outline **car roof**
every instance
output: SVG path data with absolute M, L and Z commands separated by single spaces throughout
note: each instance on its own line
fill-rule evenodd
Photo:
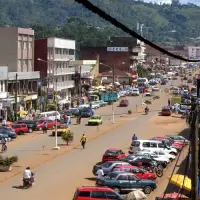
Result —
M 134 168 L 138 169 L 140 167 L 128 165 L 118 165 L 114 167 L 117 168 Z
M 82 191 L 88 191 L 89 190 L 94 191 L 98 190 L 99 191 L 112 191 L 113 193 L 113 189 L 105 187 L 101 187 L 91 186 L 81 186 L 83 187 L 78 187 L 77 190 Z
M 119 171 L 115 171 L 110 173 L 115 174 L 128 175 L 133 175 L 133 173 L 125 172 Z
M 122 149 L 114 148 L 110 148 L 108 149 L 106 150 L 120 150 Z

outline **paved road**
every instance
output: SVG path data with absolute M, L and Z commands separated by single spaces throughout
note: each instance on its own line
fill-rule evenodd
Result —
M 53 161 L 49 163 L 47 163 L 36 169 L 36 185 L 32 188 L 28 190 L 24 190 L 13 188 L 14 187 L 21 185 L 21 175 L 16 176 L 0 185 L 0 194 L 2 199 L 6 198 L 10 200 L 34 200 L 37 198 L 44 200 L 53 200 L 57 199 L 62 200 L 71 200 L 73 196 L 75 188 L 79 186 L 86 185 L 94 185 L 94 178 L 91 172 L 92 168 L 94 164 L 101 160 L 102 155 L 107 148 L 112 147 L 121 147 L 126 153 L 130 144 L 133 133 L 137 133 L 138 137 L 142 139 L 147 139 L 158 134 L 163 135 L 162 130 L 156 130 L 159 132 L 152 132 L 147 122 L 153 116 L 157 115 L 157 111 L 153 111 L 146 115 L 140 115 L 134 118 L 126 118 L 127 122 L 123 126 L 119 127 L 112 132 L 97 139 L 87 143 L 87 146 L 85 150 L 80 149 L 76 149 L 71 152 L 59 157 Z M 166 100 L 162 101 L 162 103 L 160 99 L 160 103 L 152 106 L 151 110 L 157 109 L 157 108 L 166 103 Z
M 48 134 L 43 135 L 41 132 L 36 133 L 35 137 L 31 138 L 32 139 L 25 140 L 22 142 L 14 141 L 13 143 L 15 144 L 8 144 L 8 149 L 7 153 L 3 154 L 6 156 L 10 156 L 17 155 L 20 159 L 21 160 L 27 157 L 29 157 L 44 149 L 52 149 L 55 145 L 55 137 L 49 137 L 51 131 L 48 131 Z M 138 105 L 138 109 L 140 107 L 141 103 L 141 96 L 138 97 L 127 97 L 128 100 L 129 98 L 129 105 L 130 106 L 121 108 L 122 107 L 118 107 L 118 103 L 115 103 L 115 108 L 114 106 L 115 114 L 115 119 L 119 118 L 122 114 L 127 114 L 128 110 L 130 109 L 134 111 L 136 110 L 136 105 Z M 86 126 L 88 118 L 84 118 L 86 119 L 82 119 L 82 121 L 81 125 L 76 125 L 76 119 L 72 119 L 72 123 L 71 128 L 72 130 L 75 134 L 75 139 L 80 139 L 83 132 L 88 133 L 93 127 Z M 96 110 L 96 114 L 98 114 L 102 115 L 103 119 L 103 121 L 108 121 L 108 120 L 112 121 L 112 106 L 105 106 L 107 107 L 100 108 Z M 62 142 L 60 138 L 59 137 L 58 142 L 60 145 Z

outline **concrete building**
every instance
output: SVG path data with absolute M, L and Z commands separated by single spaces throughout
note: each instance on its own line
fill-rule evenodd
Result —
M 34 30 L 30 29 L 19 28 L 11 27 L 0 27 L 0 44 L 2 48 L 0 48 L 0 66 L 9 66 L 9 69 L 8 67 L 9 72 L 31 72 L 33 71 L 34 61 Z
M 199 59 L 200 57 L 200 46 L 188 46 L 188 58 L 191 59 Z
M 42 80 L 43 79 L 47 79 L 47 85 L 46 85 L 48 92 L 48 94 L 56 91 L 60 92 L 60 96 L 62 100 L 68 100 L 71 95 L 72 90 L 74 87 L 74 82 L 73 77 L 75 73 L 75 67 L 69 65 L 69 62 L 75 60 L 75 41 L 73 40 L 64 39 L 56 38 L 44 38 L 46 39 L 35 40 L 35 63 L 34 70 L 36 71 L 40 71 Z M 56 85 L 56 81 L 57 79 L 57 83 Z

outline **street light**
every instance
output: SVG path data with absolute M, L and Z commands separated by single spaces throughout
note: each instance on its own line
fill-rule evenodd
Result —
M 57 109 L 58 105 L 57 96 L 55 100 L 56 102 L 56 110 L 55 123 L 56 123 L 55 126 L 55 141 L 56 139 L 55 143 L 56 141 L 56 146 L 52 148 L 55 150 L 59 150 L 61 148 L 58 146 L 58 142 L 57 127 Z M 48 63 L 46 64 L 51 63 L 40 58 L 39 58 L 36 60 L 43 62 Z M 57 90 L 57 67 L 56 69 L 56 92 Z M 49 76 L 46 78 L 54 77 L 54 73 L 53 72 L 53 76 Z M 48 93 L 47 96 L 48 98 Z
M 114 93 L 114 69 L 110 66 L 106 64 L 102 63 L 100 63 L 100 64 L 109 68 L 110 68 L 110 69 L 112 72 L 112 83 L 113 81 L 112 85 L 113 83 L 112 90 L 112 122 L 114 125 L 115 121 L 114 106 L 114 97 L 113 99 Z

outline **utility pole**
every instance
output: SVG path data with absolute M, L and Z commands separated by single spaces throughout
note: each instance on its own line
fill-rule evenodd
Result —
M 17 121 L 17 99 L 18 87 L 18 83 L 17 85 L 18 79 L 18 75 L 16 72 L 15 83 L 15 121 Z
M 82 66 L 80 66 L 80 77 L 79 81 L 80 87 L 79 93 L 82 98 L 82 83 L 81 78 L 82 70 Z

